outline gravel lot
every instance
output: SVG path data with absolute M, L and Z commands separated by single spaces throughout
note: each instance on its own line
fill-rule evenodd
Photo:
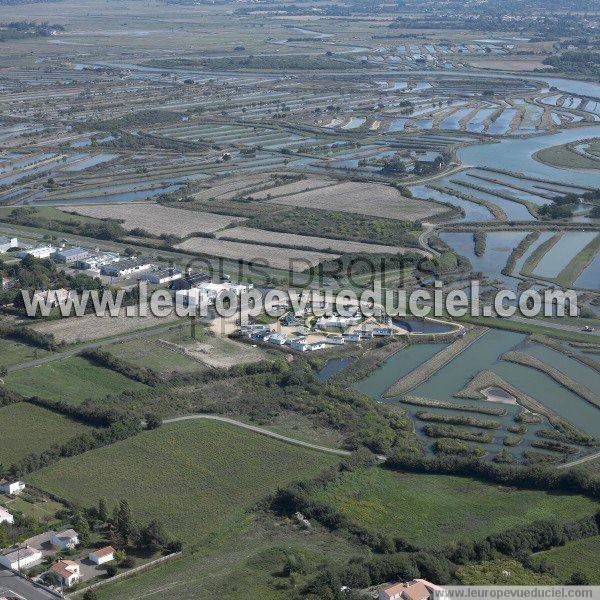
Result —
M 441 212 L 445 209 L 433 203 L 414 199 L 404 198 L 399 191 L 392 187 L 383 184 L 348 182 L 324 188 L 273 199 L 267 202 L 305 208 L 347 212 L 408 221 L 424 219 Z
M 170 234 L 182 236 L 197 232 L 207 233 L 216 231 L 233 223 L 240 222 L 245 219 L 203 212 L 191 211 L 164 206 L 154 203 L 145 202 L 143 203 L 102 204 L 70 205 L 67 210 L 76 212 L 87 216 L 99 218 L 111 218 L 121 220 L 125 229 L 141 228 L 153 234 Z
M 207 238 L 191 238 L 175 246 L 176 248 L 210 255 L 223 258 L 243 260 L 247 262 L 257 262 L 272 268 L 285 269 L 291 268 L 296 271 L 303 271 L 310 266 L 317 264 L 321 261 L 334 258 L 339 255 L 326 253 L 287 248 L 271 247 L 238 242 Z M 291 260 L 303 261 L 297 264 L 290 264 Z

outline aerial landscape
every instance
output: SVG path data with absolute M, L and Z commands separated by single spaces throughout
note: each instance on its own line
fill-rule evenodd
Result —
M 463 586 L 582 586 L 600 596 L 600 6 L 588 0 L 35 0 L 0 0 L 0 600 L 79 598 L 83 600 L 191 599 L 264 600 L 433 600 Z

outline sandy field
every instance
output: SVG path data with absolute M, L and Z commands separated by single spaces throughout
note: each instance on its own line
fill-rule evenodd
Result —
M 302 272 L 310 266 L 315 265 L 324 260 L 331 260 L 339 255 L 320 252 L 286 248 L 271 247 L 252 244 L 208 238 L 192 238 L 174 246 L 179 249 L 210 255 L 223 258 L 253 262 L 273 268 L 284 269 L 292 268 L 292 270 Z M 298 260 L 298 264 L 290 263 Z
M 196 232 L 208 233 L 216 231 L 234 223 L 245 220 L 241 218 L 167 207 L 154 203 L 101 204 L 71 205 L 66 210 L 88 216 L 99 218 L 110 218 L 122 221 L 125 229 L 141 228 L 152 234 L 168 234 L 183 236 Z
M 394 254 L 411 251 L 422 252 L 421 250 L 414 248 L 401 247 L 373 244 L 301 235 L 263 230 L 240 226 L 225 230 L 217 234 L 218 239 L 244 240 L 250 242 L 274 244 L 283 244 L 288 247 L 305 248 L 311 248 L 317 250 L 330 250 L 337 252 L 389 253 Z
M 436 204 L 415 199 L 404 198 L 399 191 L 390 186 L 376 183 L 367 183 L 347 182 L 325 188 L 273 199 L 267 202 L 305 208 L 348 212 L 378 217 L 410 221 L 424 219 L 446 210 Z

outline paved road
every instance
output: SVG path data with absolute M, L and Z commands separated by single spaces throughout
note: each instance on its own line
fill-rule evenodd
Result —
M 60 352 L 55 353 L 48 356 L 37 359 L 16 365 L 7 366 L 7 372 L 16 371 L 32 367 L 38 366 L 45 363 L 63 359 L 72 356 L 79 354 L 86 350 L 91 350 L 115 343 L 138 339 L 161 333 L 167 332 L 180 326 L 182 323 L 172 323 L 166 326 L 139 331 L 87 344 L 78 346 L 75 348 Z
M 165 424 L 179 422 L 188 420 L 205 419 L 223 422 L 267 436 L 294 445 L 304 447 L 326 453 L 342 456 L 349 456 L 352 454 L 348 451 L 327 447 L 293 438 L 276 433 L 270 430 L 248 424 L 231 418 L 209 414 L 196 414 L 167 419 L 162 422 Z M 381 460 L 385 460 L 386 456 L 377 456 Z
M 54 600 L 58 597 L 41 588 L 39 588 L 30 582 L 18 576 L 10 570 L 0 567 L 0 596 L 4 595 L 10 598 L 14 597 L 23 600 Z
M 590 342 L 597 342 L 592 338 L 600 336 L 600 332 L 596 331 L 592 332 L 584 332 L 581 325 L 573 325 L 557 323 L 556 321 L 548 321 L 541 319 L 529 318 L 517 316 L 516 315 L 509 318 L 509 320 L 527 324 L 535 325 L 543 327 L 556 329 L 567 332 L 572 332 L 585 334 L 590 336 Z

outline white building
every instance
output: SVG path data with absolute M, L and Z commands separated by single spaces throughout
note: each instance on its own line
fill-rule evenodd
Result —
M 25 488 L 25 483 L 21 481 L 9 481 L 3 478 L 0 482 L 0 492 L 9 495 L 17 495 L 21 493 Z
M 48 258 L 53 255 L 56 250 L 53 246 L 38 246 L 40 247 L 30 248 L 21 251 L 16 254 L 17 257 L 22 259 L 28 256 L 31 256 L 38 259 L 44 259 Z
M 99 270 L 102 266 L 114 263 L 120 261 L 120 255 L 115 252 L 100 252 L 96 251 L 91 253 L 86 257 L 75 261 L 74 267 L 78 269 L 89 270 Z
M 174 268 L 170 269 L 162 269 L 158 268 L 142 275 L 140 279 L 143 281 L 147 281 L 153 284 L 162 284 L 174 281 L 183 278 L 183 273 L 181 269 Z
M 21 570 L 37 564 L 41 562 L 43 558 L 42 552 L 35 548 L 31 547 L 26 547 L 1 555 L 0 556 L 0 565 L 12 570 Z
M 63 550 L 72 549 L 76 547 L 79 543 L 78 535 L 76 531 L 72 529 L 68 529 L 61 532 L 51 532 L 50 541 L 51 544 Z
M 152 269 L 155 265 L 147 260 L 143 259 L 130 259 L 126 260 L 121 260 L 115 263 L 101 266 L 100 272 L 102 275 L 116 277 L 125 277 Z
M 117 551 L 112 546 L 108 546 L 90 552 L 88 556 L 89 560 L 96 564 L 96 565 L 100 565 L 114 560 L 114 553 Z
M 333 315 L 328 317 L 323 316 L 318 319 L 316 323 L 316 327 L 320 329 L 333 328 L 346 328 L 357 324 L 361 321 L 359 316 L 351 316 L 345 317 L 337 315 Z
M 5 236 L 0 236 L 0 253 L 7 253 L 10 249 L 18 247 L 18 239 L 15 237 L 9 238 Z
M 291 349 L 302 352 L 310 351 L 311 346 L 304 337 L 300 339 L 296 339 L 290 340 L 289 345 Z
M 76 562 L 64 559 L 50 566 L 50 570 L 59 582 L 65 587 L 70 587 L 80 580 L 80 565 Z
M 13 524 L 14 522 L 14 518 L 12 514 L 6 509 L 4 507 L 0 506 L 0 524 L 4 523 Z
M 66 249 L 62 248 L 55 251 L 52 255 L 52 259 L 56 262 L 63 264 L 70 264 L 87 259 L 92 254 L 90 251 L 80 247 L 72 247 L 74 248 Z

